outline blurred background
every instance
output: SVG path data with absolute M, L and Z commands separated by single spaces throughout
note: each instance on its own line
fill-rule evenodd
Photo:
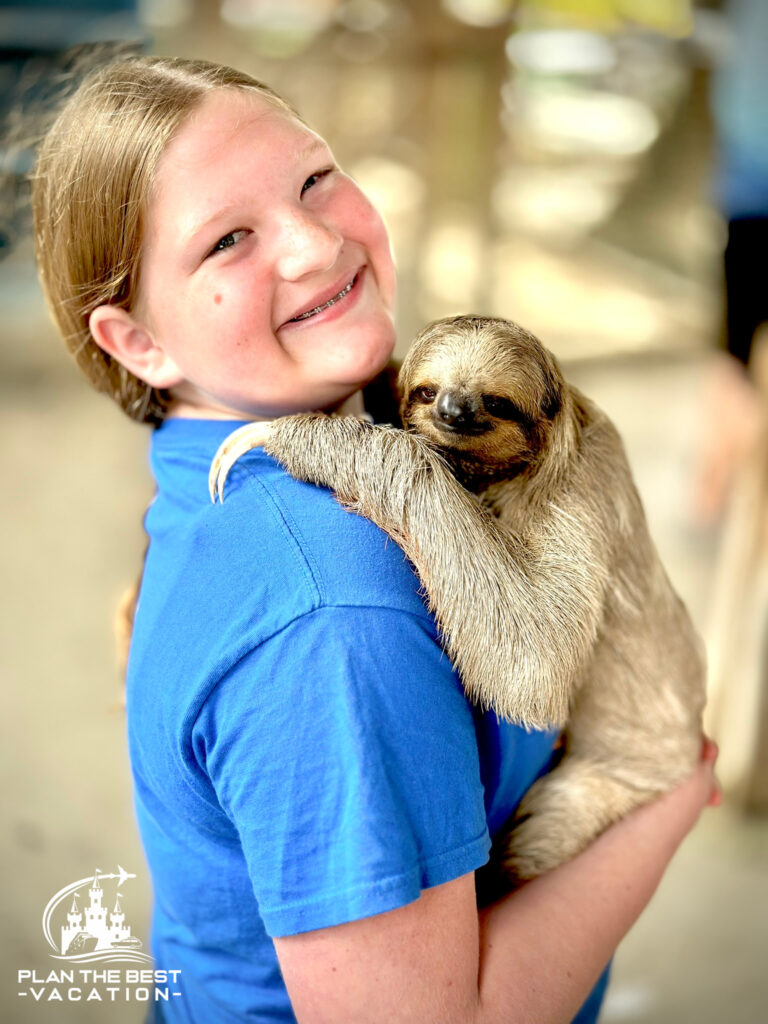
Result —
M 151 891 L 134 824 L 112 621 L 118 597 L 138 573 L 143 547 L 141 516 L 153 490 L 146 465 L 147 433 L 82 383 L 50 325 L 34 273 L 26 185 L 42 115 L 89 64 L 120 48 L 225 61 L 264 79 L 292 100 L 372 197 L 388 221 L 400 273 L 399 352 L 431 317 L 470 312 L 509 316 L 533 330 L 558 355 L 569 377 L 608 410 L 621 430 L 663 559 L 709 645 L 711 672 L 710 728 L 720 743 L 725 806 L 706 813 L 675 859 L 651 905 L 619 950 L 602 1021 L 657 1024 L 762 1024 L 768 1020 L 768 718 L 764 672 L 768 593 L 766 474 L 761 326 L 767 320 L 765 236 L 768 211 L 768 5 L 762 0 L 692 4 L 682 0 L 80 0 L 0 4 L 0 257 L 0 452 L 5 480 L 1 657 L 5 731 L 1 754 L 3 817 L 0 1018 L 9 1022 L 140 1022 L 144 1007 L 134 1002 L 99 1004 L 43 1003 L 18 995 L 17 971 L 58 968 L 42 935 L 41 914 L 52 894 L 76 879 L 122 867 L 138 876 L 124 887 L 123 908 L 135 934 L 146 940 Z

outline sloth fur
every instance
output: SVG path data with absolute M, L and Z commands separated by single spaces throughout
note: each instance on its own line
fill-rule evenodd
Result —
M 242 428 L 222 448 L 211 473 L 221 486 L 231 464 L 245 451 L 260 443 L 295 476 L 332 488 L 346 507 L 371 519 L 397 541 L 414 564 L 443 637 L 470 699 L 507 719 L 534 728 L 565 727 L 564 752 L 559 764 L 530 788 L 504 838 L 496 842 L 484 889 L 492 896 L 511 883 L 534 877 L 576 855 L 609 825 L 687 777 L 700 757 L 705 678 L 702 649 L 684 606 L 670 584 L 652 542 L 620 438 L 608 418 L 563 377 L 552 355 L 528 332 L 507 320 L 469 316 L 436 321 L 419 334 L 400 371 L 402 431 L 352 419 L 307 413 Z

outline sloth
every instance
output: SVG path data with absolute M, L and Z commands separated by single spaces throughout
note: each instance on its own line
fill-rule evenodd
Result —
M 224 442 L 211 466 L 211 496 L 222 498 L 225 479 L 239 456 L 260 444 L 294 476 L 331 488 L 345 507 L 374 521 L 401 546 L 416 570 L 445 646 L 472 701 L 528 728 L 565 728 L 560 762 L 529 789 L 505 834 L 494 842 L 490 865 L 479 878 L 489 899 L 574 857 L 613 822 L 684 780 L 700 757 L 705 674 L 702 646 L 654 548 L 620 437 L 608 417 L 564 378 L 554 358 L 532 334 L 510 321 L 465 315 L 433 322 L 418 335 L 402 366 L 398 381 L 404 430 L 372 425 L 355 418 L 309 413 L 243 426 Z

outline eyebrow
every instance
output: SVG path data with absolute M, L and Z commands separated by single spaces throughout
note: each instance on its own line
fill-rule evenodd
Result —
M 228 203 L 216 209 L 213 213 L 194 225 L 184 236 L 183 248 L 186 249 L 195 244 L 199 235 L 206 230 L 208 226 L 227 214 L 231 210 L 238 209 L 238 204 Z M 296 162 L 301 162 L 319 151 L 329 149 L 327 144 L 322 138 L 317 138 L 295 153 Z
M 183 248 L 187 249 L 195 244 L 200 234 L 204 233 L 211 224 L 223 217 L 231 210 L 235 210 L 238 207 L 233 203 L 229 203 L 217 208 L 211 215 L 193 225 L 184 235 Z
M 322 139 L 318 137 L 302 149 L 301 149 L 297 155 L 299 159 L 303 159 L 322 149 L 327 149 L 328 147 L 327 143 Z

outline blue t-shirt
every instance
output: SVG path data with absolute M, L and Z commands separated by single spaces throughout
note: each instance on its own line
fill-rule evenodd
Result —
M 524 731 L 475 712 L 441 647 L 413 571 L 401 550 L 370 522 L 343 510 L 328 491 L 294 480 L 261 450 L 242 458 L 228 476 L 224 505 L 211 505 L 206 486 L 211 458 L 237 422 L 175 419 L 153 433 L 152 464 L 159 491 L 146 516 L 149 545 L 130 658 L 127 693 L 129 738 L 138 820 L 155 888 L 152 947 L 157 969 L 180 970 L 179 996 L 161 1007 L 168 1022 L 294 1022 L 271 938 L 339 924 L 403 906 L 427 889 L 479 868 L 487 860 L 491 836 L 505 824 L 524 791 L 550 763 L 553 734 Z M 581 1013 L 580 1024 L 596 1020 L 599 992 L 591 1010 Z

